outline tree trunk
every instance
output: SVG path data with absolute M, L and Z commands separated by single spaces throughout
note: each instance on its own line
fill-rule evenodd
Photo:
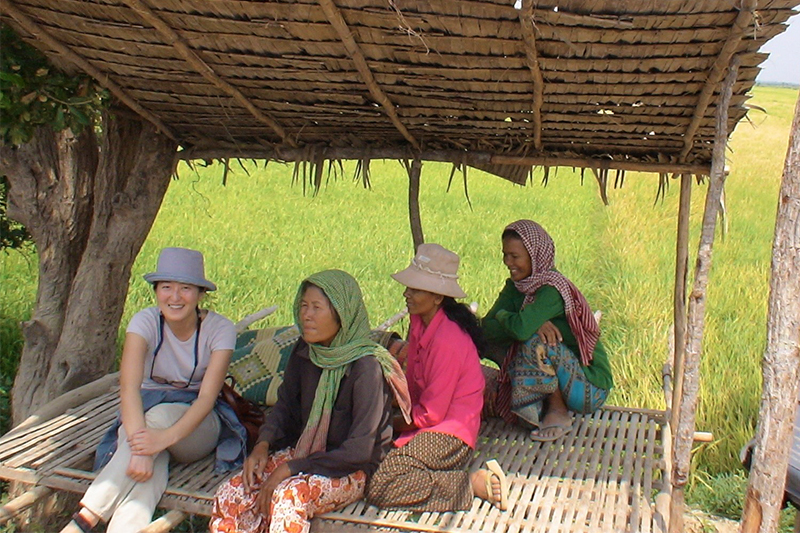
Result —
M 35 308 L 31 320 L 23 324 L 24 346 L 13 390 L 12 406 L 14 422 L 19 423 L 38 407 L 64 392 L 100 377 L 109 371 L 115 359 L 117 333 L 126 295 L 131 266 L 155 218 L 176 162 L 176 144 L 149 125 L 121 114 L 104 116 L 101 145 L 89 129 L 76 136 L 67 131 L 55 134 L 43 128 L 30 143 L 21 147 L 0 147 L 0 172 L 9 177 L 9 215 L 27 227 L 36 244 L 39 256 L 39 281 Z
M 800 97 L 798 97 L 780 189 L 774 238 L 767 329 L 767 343 L 762 363 L 763 386 L 752 466 L 745 498 L 741 532 L 748 533 L 777 531 L 792 439 L 792 423 L 797 403 L 800 374 L 800 272 L 800 171 Z

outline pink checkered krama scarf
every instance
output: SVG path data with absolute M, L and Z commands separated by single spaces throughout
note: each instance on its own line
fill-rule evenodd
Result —
M 522 308 L 534 302 L 536 291 L 544 285 L 550 285 L 556 288 L 564 300 L 567 321 L 578 343 L 581 363 L 585 365 L 590 364 L 595 346 L 599 337 L 599 327 L 590 307 L 584 296 L 572 282 L 554 268 L 555 250 L 554 242 L 547 232 L 536 222 L 529 220 L 519 220 L 507 226 L 504 230 L 512 230 L 519 235 L 531 259 L 532 274 L 523 280 L 514 282 L 517 289 L 525 295 Z

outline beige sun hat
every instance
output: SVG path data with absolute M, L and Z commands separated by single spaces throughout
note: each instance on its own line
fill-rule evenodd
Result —
M 456 298 L 463 298 L 467 296 L 457 282 L 458 277 L 457 272 L 459 264 L 459 256 L 455 253 L 446 249 L 439 244 L 423 243 L 419 247 L 408 268 L 391 275 L 393 279 L 406 286 L 413 289 L 423 290 L 433 293 Z

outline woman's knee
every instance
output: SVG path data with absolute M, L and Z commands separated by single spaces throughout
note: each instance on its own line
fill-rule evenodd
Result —
M 162 403 L 154 406 L 145 413 L 145 423 L 147 427 L 154 429 L 165 429 L 170 427 L 178 421 L 189 408 L 190 404 L 180 403 Z
M 221 424 L 218 415 L 212 410 L 194 431 L 168 449 L 171 455 L 176 461 L 184 463 L 194 462 L 204 457 L 213 451 L 216 447 L 218 441 L 221 428 Z

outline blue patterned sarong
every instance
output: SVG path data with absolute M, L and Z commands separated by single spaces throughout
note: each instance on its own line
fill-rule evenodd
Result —
M 571 411 L 584 414 L 593 412 L 604 404 L 609 391 L 597 387 L 589 382 L 584 373 L 579 360 L 571 350 L 561 343 L 554 347 L 550 347 L 541 342 L 538 335 L 533 335 L 529 340 L 517 344 L 516 349 L 509 371 L 511 382 L 511 412 L 517 415 L 521 420 L 532 426 L 538 427 L 543 416 L 543 403 L 546 397 L 560 389 L 567 408 Z

